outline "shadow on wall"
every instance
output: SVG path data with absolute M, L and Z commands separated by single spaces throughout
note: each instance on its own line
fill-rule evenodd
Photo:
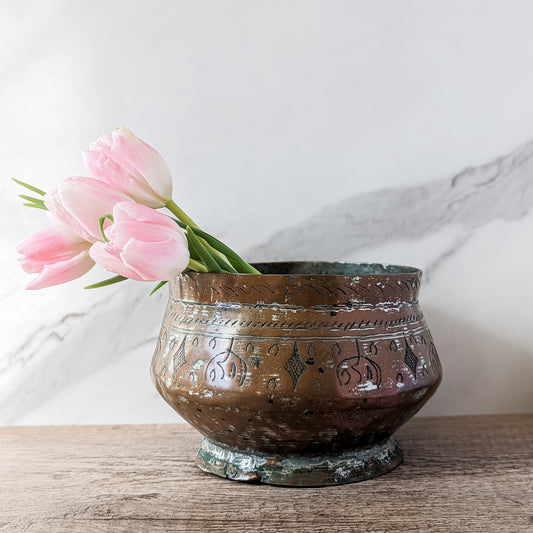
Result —
M 499 336 L 497 328 L 482 329 L 457 316 L 442 312 L 441 310 L 425 306 L 424 313 L 435 341 L 443 368 L 443 380 L 437 392 L 419 414 L 427 416 L 450 415 L 524 413 L 533 412 L 533 361 L 532 348 L 515 344 L 512 339 Z

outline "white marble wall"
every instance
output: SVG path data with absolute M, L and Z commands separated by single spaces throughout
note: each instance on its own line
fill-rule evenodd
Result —
M 425 270 L 421 301 L 439 349 L 445 375 L 439 391 L 422 412 L 428 415 L 533 411 L 533 345 L 529 332 L 533 319 L 533 32 L 533 4 L 527 0 L 342 1 L 332 0 L 235 1 L 116 0 L 24 2 L 6 0 L 0 7 L 0 151 L 2 163 L 0 237 L 1 273 L 0 424 L 171 422 L 178 418 L 157 395 L 149 379 L 148 368 L 165 303 L 164 292 L 148 298 L 148 285 L 130 282 L 96 291 L 83 291 L 83 286 L 106 276 L 93 270 L 86 279 L 36 292 L 22 290 L 29 277 L 18 268 L 14 246 L 45 223 L 41 212 L 21 208 L 11 177 L 25 179 L 50 191 L 64 176 L 84 174 L 80 153 L 95 137 L 123 123 L 160 150 L 174 171 L 175 200 L 208 230 L 229 242 L 249 259 L 306 259 L 374 261 L 415 265 Z

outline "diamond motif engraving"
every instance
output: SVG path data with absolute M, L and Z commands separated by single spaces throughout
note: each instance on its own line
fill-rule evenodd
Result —
M 297 342 L 295 342 L 293 352 L 291 358 L 287 362 L 284 367 L 290 376 L 293 382 L 293 390 L 296 388 L 298 381 L 301 376 L 307 369 L 307 368 L 300 358 L 297 345 Z
M 404 360 L 405 363 L 410 369 L 414 375 L 414 376 L 416 380 L 416 369 L 418 361 L 418 358 L 414 353 L 406 341 L 406 348 Z

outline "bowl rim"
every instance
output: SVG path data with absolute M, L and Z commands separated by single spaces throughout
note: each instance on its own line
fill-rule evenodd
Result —
M 356 278 L 369 279 L 373 277 L 410 276 L 421 277 L 423 270 L 411 266 L 377 262 L 373 263 L 361 262 L 321 261 L 266 261 L 249 263 L 262 273 L 261 274 L 239 273 L 225 273 L 186 271 L 180 275 L 190 275 L 203 277 L 212 276 L 259 277 L 263 278 L 282 277 L 292 278 L 296 277 L 307 278 L 325 277 Z

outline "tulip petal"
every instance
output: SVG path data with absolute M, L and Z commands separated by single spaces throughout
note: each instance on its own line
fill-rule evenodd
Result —
M 85 150 L 83 154 L 84 163 L 91 177 L 107 184 L 114 189 L 123 192 L 136 201 L 144 205 L 154 208 L 158 208 L 163 207 L 166 202 L 159 198 L 154 196 L 154 192 L 144 178 L 136 179 L 129 174 L 116 163 L 102 152 L 94 150 Z
M 188 265 L 190 258 L 188 248 L 181 243 L 173 239 L 169 239 L 161 242 L 142 242 L 132 237 L 124 247 L 121 254 L 121 258 L 124 264 L 136 272 L 146 281 L 165 281 L 173 279 L 183 271 Z
M 148 222 L 146 223 L 156 224 L 167 227 L 171 229 L 180 229 L 176 222 L 166 215 L 155 210 L 134 202 L 121 202 L 116 205 L 113 214 L 115 221 L 119 222 L 126 221 Z
M 130 222 L 114 222 L 106 231 L 106 236 L 113 241 L 115 245 L 121 248 L 125 246 L 131 236 L 134 235 L 137 240 L 144 242 L 158 242 L 170 239 L 176 240 L 179 236 L 176 230 L 182 228 L 170 228 L 155 224 L 141 223 L 132 221 Z
M 48 210 L 49 217 L 55 224 L 68 226 L 73 231 L 83 239 L 88 241 L 93 240 L 93 236 L 88 233 L 85 229 L 64 207 L 60 198 L 58 190 L 55 190 L 50 193 L 46 194 L 44 198 L 44 203 Z
M 20 254 L 27 256 L 22 260 L 40 262 L 52 262 L 59 259 L 71 257 L 84 250 L 88 250 L 89 244 L 69 228 L 63 225 L 54 225 L 39 231 L 23 241 L 17 246 L 16 251 Z M 30 272 L 25 269 L 23 263 L 23 267 L 26 272 Z M 37 272 L 34 269 L 31 273 Z
M 113 143 L 111 149 L 112 159 L 129 172 L 135 175 L 141 175 L 147 182 L 156 194 L 166 202 L 172 197 L 172 179 L 170 169 L 162 157 L 157 151 L 137 137 L 130 131 L 126 128 L 122 127 L 116 129 L 112 134 Z
M 138 239 L 143 241 L 152 242 L 160 241 L 173 238 L 181 241 L 186 247 L 187 239 L 184 230 L 177 225 L 170 217 L 145 206 L 132 202 L 121 202 L 115 206 L 113 212 L 114 224 L 107 229 L 106 235 L 110 240 L 114 240 L 116 245 L 120 247 L 125 245 L 130 236 L 134 236 Z
M 121 202 L 114 206 L 113 215 L 114 221 L 105 231 L 106 236 L 110 241 L 105 243 L 95 243 L 90 251 L 91 256 L 100 265 L 107 270 L 132 279 L 144 281 L 166 281 L 175 277 L 187 267 L 190 259 L 186 236 L 183 230 L 169 217 L 150 208 L 133 202 Z
M 99 228 L 99 218 L 107 214 L 111 214 L 115 205 L 120 202 L 132 200 L 127 195 L 110 187 L 105 183 L 99 180 L 85 177 L 72 177 L 63 181 L 55 192 L 45 197 L 45 204 L 56 217 L 90 243 L 101 239 Z
M 101 267 L 110 272 L 138 281 L 144 281 L 144 279 L 133 270 L 126 266 L 120 259 L 120 251 L 113 253 L 115 250 L 113 246 L 108 243 L 96 242 L 89 251 L 91 258 Z
M 158 152 L 138 138 L 130 131 L 123 127 L 116 129 L 112 134 L 99 137 L 97 141 L 91 144 L 89 150 L 83 154 L 87 169 L 92 176 L 108 183 L 115 188 L 126 193 L 136 201 L 150 207 L 157 208 L 163 207 L 171 198 L 172 192 L 172 179 L 170 171 L 165 161 Z
M 94 262 L 89 255 L 88 251 L 83 251 L 68 259 L 51 264 L 44 265 L 40 274 L 27 285 L 26 289 L 35 290 L 67 282 L 80 277 L 86 273 L 94 266 Z

